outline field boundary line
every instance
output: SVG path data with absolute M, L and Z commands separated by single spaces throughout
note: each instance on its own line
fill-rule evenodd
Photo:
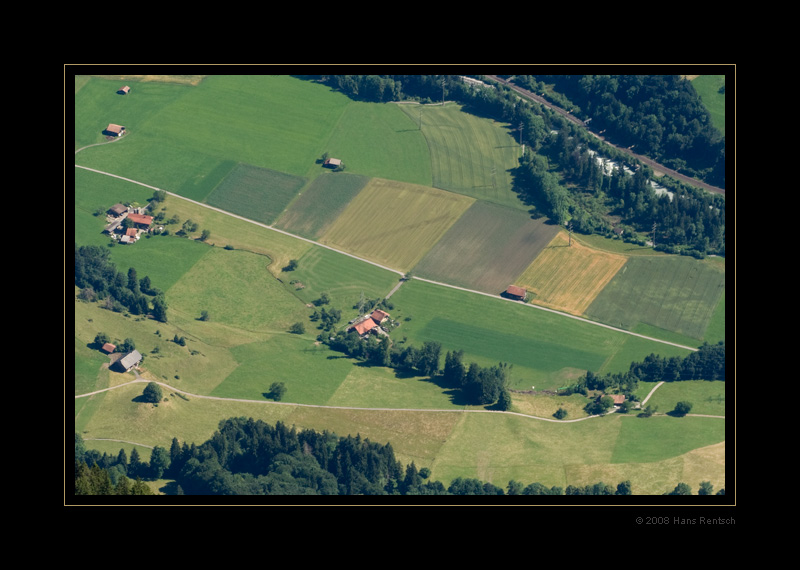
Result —
M 298 235 L 282 230 L 270 225 L 255 221 L 233 213 L 196 201 L 148 184 L 107 172 L 76 164 L 75 167 L 122 180 L 159 191 L 164 191 L 168 195 L 217 212 L 282 234 L 347 256 L 405 277 L 404 272 L 355 255 Z M 492 298 L 515 303 L 563 316 L 588 324 L 593 325 L 659 343 L 673 346 L 694 352 L 699 349 L 636 333 L 545 307 L 504 298 L 501 296 L 414 276 L 414 279 L 432 284 L 481 295 Z

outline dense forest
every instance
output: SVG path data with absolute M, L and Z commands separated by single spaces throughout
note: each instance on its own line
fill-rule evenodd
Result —
M 511 90 L 499 85 L 473 85 L 451 75 L 337 75 L 301 77 L 322 82 L 356 99 L 380 102 L 407 100 L 432 103 L 448 100 L 463 104 L 465 111 L 506 123 L 527 150 L 514 173 L 514 188 L 524 203 L 561 225 L 571 224 L 578 233 L 614 236 L 621 233 L 623 238 L 642 245 L 652 239 L 657 249 L 699 257 L 725 253 L 725 199 L 665 177 L 657 179 L 672 195 L 656 193 L 651 184 L 653 176 L 650 170 L 625 154 L 605 144 L 539 103 L 522 99 Z M 637 111 L 625 114 L 628 131 L 651 138 L 655 158 L 662 158 L 667 152 L 681 149 L 685 156 L 667 162 L 677 170 L 685 163 L 698 163 L 691 172 L 724 188 L 724 141 L 711 125 L 692 86 L 677 76 L 648 76 L 656 79 L 646 80 L 639 76 L 615 76 L 616 82 L 584 81 L 586 96 L 607 102 L 613 94 L 603 94 L 602 88 L 621 90 L 620 84 L 632 94 L 636 91 Z M 618 165 L 611 175 L 604 174 L 597 165 L 598 156 L 613 161 Z M 515 80 L 536 88 L 535 79 L 529 76 L 515 76 Z M 650 81 L 635 90 L 635 81 Z M 611 123 L 614 115 L 608 114 L 605 122 Z M 656 144 L 656 132 L 664 142 Z M 570 85 L 562 81 L 558 84 L 566 89 Z M 592 107 L 599 117 L 600 107 Z M 655 120 L 659 128 L 651 128 Z
M 514 82 L 536 93 L 557 93 L 567 100 L 559 99 L 555 103 L 567 107 L 572 114 L 584 120 L 591 119 L 591 128 L 619 146 L 631 147 L 638 153 L 649 157 L 668 167 L 725 188 L 725 139 L 712 123 L 709 112 L 704 106 L 691 82 L 678 75 L 538 75 L 534 76 L 514 76 Z
M 173 494 L 178 495 L 260 495 L 339 496 L 481 495 L 488 496 L 513 495 L 629 495 L 636 494 L 629 481 L 620 482 L 616 487 L 600 482 L 586 486 L 548 487 L 539 483 L 524 484 L 514 480 L 509 481 L 505 488 L 473 478 L 456 478 L 446 487 L 440 482 L 430 480 L 430 469 L 418 469 L 413 462 L 405 467 L 396 459 L 391 444 L 379 444 L 357 436 L 340 437 L 329 431 L 299 430 L 279 422 L 273 425 L 251 418 L 240 417 L 224 420 L 209 440 L 198 446 L 181 444 L 174 437 L 169 450 L 159 446 L 154 448 L 149 463 L 142 461 L 135 449 L 128 460 L 123 449 L 116 455 L 87 450 L 79 434 L 75 433 L 75 495 L 116 495 L 149 494 L 141 479 L 174 479 Z M 666 494 L 691 494 L 690 488 L 683 483 Z M 700 494 L 711 494 L 711 486 L 702 481 Z

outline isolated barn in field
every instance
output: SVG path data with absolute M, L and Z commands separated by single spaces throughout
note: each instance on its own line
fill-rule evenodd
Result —
M 526 289 L 516 286 L 510 285 L 503 294 L 506 297 L 518 300 L 524 300 L 527 294 Z
M 331 168 L 336 168 L 340 166 L 341 166 L 341 160 L 336 158 L 329 158 L 324 161 L 324 166 Z
M 115 351 L 116 347 L 114 344 L 109 343 L 105 343 L 102 347 L 101 350 L 107 354 L 111 354 Z
M 125 131 L 125 127 L 120 125 L 114 124 L 109 124 L 107 128 L 103 132 L 104 135 L 118 137 L 123 135 Z
M 130 370 L 137 365 L 142 359 L 142 355 L 136 350 L 134 350 L 118 360 L 116 364 L 117 368 L 122 370 L 126 372 Z
M 128 86 L 124 86 L 117 91 L 118 94 L 120 94 L 124 95 L 130 92 L 131 88 Z
M 609 397 L 611 397 L 613 401 L 613 405 L 617 406 L 622 405 L 625 401 L 626 397 L 622 394 L 610 394 Z

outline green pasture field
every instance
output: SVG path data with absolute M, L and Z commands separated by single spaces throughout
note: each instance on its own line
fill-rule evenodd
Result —
M 130 94 L 123 97 L 115 94 L 116 82 L 93 78 L 82 87 L 76 96 L 76 131 L 90 133 L 104 129 L 109 122 L 126 125 L 128 133 L 111 144 L 85 149 L 76 156 L 78 163 L 126 177 L 197 199 L 212 186 L 204 182 L 205 177 L 220 177 L 218 169 L 232 161 L 303 177 L 319 171 L 320 166 L 316 164 L 350 100 L 324 86 L 288 76 L 211 76 L 196 86 L 155 83 L 134 83 Z M 135 99 L 137 107 L 127 116 L 115 111 L 115 105 L 121 105 L 124 97 L 130 97 L 126 104 L 132 106 Z M 193 195 L 188 194 L 194 184 L 200 186 Z M 88 134 L 75 137 L 79 141 L 88 139 Z M 99 142 L 95 136 L 87 142 Z
M 464 196 L 428 187 L 383 179 L 373 178 L 352 201 L 331 226 L 320 241 L 325 244 L 370 260 L 400 271 L 409 271 L 472 204 L 475 200 Z
M 174 104 L 189 91 L 187 86 L 152 83 L 136 83 L 132 85 L 133 89 L 128 95 L 117 95 L 117 90 L 130 83 L 102 78 L 85 76 L 75 76 L 75 150 L 94 144 L 103 143 L 107 140 L 103 132 L 110 123 L 126 126 L 126 130 L 137 130 L 139 124 L 146 122 L 156 114 L 161 108 Z M 124 140 L 127 135 L 123 136 L 118 142 Z
M 353 367 L 353 361 L 317 343 L 312 335 L 277 334 L 258 342 L 237 346 L 230 350 L 237 363 L 236 368 L 211 393 L 212 397 L 239 398 L 257 401 L 266 400 L 266 395 L 272 382 L 283 382 L 287 389 L 282 401 L 307 404 L 325 404 L 338 388 Z
M 329 156 L 343 161 L 346 172 L 427 186 L 431 186 L 431 159 L 426 141 L 413 122 L 394 103 L 380 104 L 351 101 L 344 110 L 338 123 L 328 139 L 324 139 L 324 150 Z
M 720 87 L 725 86 L 726 77 L 723 75 L 701 75 L 692 80 L 692 84 L 700 96 L 703 103 L 709 111 L 711 115 L 712 122 L 716 128 L 720 130 L 723 136 L 725 135 L 725 94 L 719 92 Z
M 472 115 L 463 111 L 461 105 L 400 105 L 417 127 L 420 123 L 420 112 L 423 133 L 430 149 L 430 157 L 432 177 L 432 186 L 466 195 L 481 200 L 492 202 L 527 211 L 527 209 L 512 189 L 511 170 L 517 167 L 521 149 L 508 130 L 508 125 Z
M 220 322 L 234 329 L 257 332 L 285 332 L 293 322 L 306 319 L 309 311 L 302 302 L 289 293 L 268 269 L 272 259 L 265 256 L 243 251 L 208 248 L 207 253 L 185 272 L 180 280 L 166 291 L 170 310 L 186 319 L 199 319 L 203 310 L 208 311 L 211 320 Z
M 368 181 L 368 177 L 339 172 L 322 174 L 309 183 L 274 224 L 278 228 L 300 236 L 315 240 L 319 239 L 354 197 L 361 191 Z
M 291 292 L 305 303 L 312 303 L 320 298 L 322 293 L 327 293 L 331 301 L 327 307 L 341 310 L 344 322 L 356 315 L 357 311 L 353 308 L 359 301 L 363 292 L 365 299 L 377 299 L 385 297 L 398 282 L 401 277 L 397 274 L 322 247 L 313 247 L 298 260 L 297 270 L 282 273 L 279 278 Z M 305 321 L 307 331 L 314 330 L 315 323 Z
M 476 201 L 432 248 L 414 269 L 416 275 L 429 279 L 494 294 L 501 293 L 518 278 L 559 231 L 559 227 L 531 219 L 527 213 L 490 203 Z
M 268 169 L 243 164 L 239 164 L 226 176 L 207 198 L 206 202 L 210 205 L 241 216 L 270 225 L 281 215 L 288 205 L 297 195 L 307 181 L 303 178 Z
M 701 414 L 719 416 L 726 416 L 725 398 L 726 394 L 726 383 L 722 381 L 710 381 L 698 380 L 696 381 L 688 381 L 666 382 L 657 388 L 646 404 L 656 406 L 658 414 L 665 414 L 673 410 L 679 401 L 688 401 L 693 405 L 690 414 Z M 636 393 L 644 397 L 657 385 L 653 382 L 642 382 Z
M 658 257 L 631 257 L 628 262 L 596 298 L 585 312 L 589 317 L 617 327 L 638 332 L 640 323 L 679 333 L 702 342 L 724 292 L 725 280 L 724 266 L 713 260 L 699 261 L 691 258 L 676 256 Z
M 367 408 L 406 409 L 426 409 L 459 410 L 464 409 L 463 404 L 459 403 L 456 392 L 442 387 L 430 378 L 409 376 L 390 368 L 369 366 L 359 363 L 353 365 L 347 376 L 326 404 L 333 406 L 353 406 Z
M 587 485 L 601 481 L 615 487 L 620 481 L 631 480 L 634 494 L 661 494 L 672 490 L 684 473 L 674 469 L 674 463 L 696 448 L 724 442 L 724 421 L 704 418 L 682 425 L 673 418 L 663 418 L 672 422 L 645 424 L 647 420 L 618 414 L 571 423 L 556 423 L 488 413 L 483 414 L 465 414 L 437 452 L 431 467 L 433 480 L 450 481 L 457 476 L 474 477 L 505 487 L 510 479 L 525 483 L 539 482 L 547 486 Z M 704 473 L 705 480 L 712 480 L 717 488 L 724 486 L 724 464 Z M 637 444 L 637 453 L 623 454 L 619 451 Z M 669 437 L 661 437 L 658 430 L 669 433 Z M 648 437 L 639 437 L 643 429 Z M 691 481 L 696 489 L 700 482 Z
M 425 340 L 442 343 L 443 353 L 449 350 L 463 350 L 465 363 L 474 361 L 483 366 L 494 365 L 501 361 L 512 364 L 511 387 L 517 389 L 554 389 L 566 386 L 590 370 L 598 373 L 627 371 L 631 362 L 640 360 L 652 353 L 668 356 L 688 354 L 686 350 L 614 331 L 525 305 L 412 280 L 404 284 L 392 297 L 395 308 L 392 316 L 402 324 L 391 333 L 394 339 L 407 337 L 409 343 L 420 347 Z

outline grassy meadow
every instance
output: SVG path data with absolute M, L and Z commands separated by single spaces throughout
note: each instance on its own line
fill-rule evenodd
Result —
M 726 78 L 724 75 L 700 75 L 692 80 L 692 84 L 700 96 L 703 103 L 709 111 L 714 126 L 720 130 L 723 136 L 725 135 L 725 94 L 719 92 L 720 88 L 725 86 Z
M 596 297 L 585 312 L 589 317 L 624 329 L 641 332 L 640 324 L 678 333 L 700 341 L 705 338 L 706 331 L 716 314 L 716 310 L 724 292 L 725 284 L 724 266 L 712 259 L 699 261 L 692 258 L 676 256 L 638 257 L 631 257 L 625 265 Z
M 322 247 L 311 247 L 298 261 L 298 267 L 293 271 L 285 271 L 279 276 L 282 282 L 294 295 L 305 303 L 312 303 L 320 298 L 323 292 L 330 298 L 330 306 L 342 311 L 343 319 L 348 320 L 358 312 L 353 307 L 357 305 L 363 293 L 365 299 L 377 299 L 385 297 L 397 283 L 401 276 L 397 274 Z
M 77 164 L 108 171 L 243 215 L 255 224 L 171 195 L 159 207 L 171 235 L 146 238 L 131 246 L 109 246 L 110 257 L 121 272 L 133 267 L 166 294 L 168 323 L 102 309 L 99 305 L 75 300 L 75 396 L 110 387 L 111 391 L 75 399 L 75 426 L 90 447 L 115 450 L 133 445 L 98 441 L 108 439 L 168 447 L 173 437 L 197 445 L 211 436 L 221 420 L 239 415 L 391 443 L 400 461 L 431 469 L 433 478 L 447 484 L 455 477 L 478 477 L 504 487 L 510 479 L 562 486 L 631 480 L 637 493 L 664 493 L 683 480 L 696 489 L 702 479 L 724 487 L 724 421 L 715 418 L 625 417 L 618 415 L 575 422 L 541 421 L 562 406 L 570 410 L 566 420 L 584 418 L 583 399 L 514 394 L 512 411 L 522 414 L 467 413 L 455 394 L 430 378 L 401 375 L 388 368 L 369 367 L 319 344 L 309 305 L 324 292 L 349 321 L 360 297 L 383 298 L 398 282 L 399 274 L 267 228 L 265 223 L 390 267 L 496 294 L 521 275 L 540 300 L 551 297 L 536 259 L 559 230 L 528 218 L 512 190 L 508 173 L 519 151 L 507 126 L 469 115 L 456 105 L 420 107 L 354 102 L 324 86 L 288 76 L 214 76 L 167 82 L 144 78 L 81 77 L 75 80 L 75 140 Z M 649 354 L 686 355 L 686 350 L 596 326 L 526 305 L 411 280 L 403 283 L 392 298 L 392 317 L 400 322 L 391 337 L 400 346 L 437 340 L 446 350 L 465 350 L 465 362 L 512 364 L 511 389 L 540 390 L 565 386 L 587 372 L 619 372 Z M 724 334 L 724 263 L 642 255 L 630 261 L 591 302 L 586 314 L 643 333 L 653 332 L 683 341 Z M 154 189 L 78 168 L 75 172 L 75 244 L 108 246 L 103 211 L 118 202 L 146 204 Z M 164 383 L 166 399 L 156 407 L 138 400 L 145 385 L 132 374 L 107 370 L 108 358 L 91 345 L 97 332 L 106 332 L 115 343 L 130 337 L 143 356 L 141 378 Z M 652 398 L 662 412 L 683 398 L 694 402 L 693 412 L 724 416 L 724 393 L 717 383 L 676 383 L 661 387 Z M 571 257 L 553 257 L 547 266 L 569 272 L 589 271 L 593 263 L 575 247 Z M 344 161 L 347 171 L 333 174 L 317 162 L 324 151 Z M 554 302 L 578 310 L 596 291 L 574 289 L 569 300 Z M 125 137 L 107 144 L 101 131 L 111 121 L 128 127 Z M 288 386 L 282 403 L 270 402 L 264 395 L 275 380 Z M 186 239 L 173 235 L 189 219 L 199 228 Z M 607 277 L 615 259 L 628 251 L 600 255 Z M 294 322 L 305 323 L 305 334 L 287 332 Z M 115 94 L 123 83 L 133 86 L 129 96 Z M 583 287 L 601 275 L 584 273 Z M 293 259 L 299 261 L 295 271 L 282 270 Z M 205 243 L 197 238 L 204 229 L 211 233 Z
M 466 113 L 459 105 L 405 105 L 400 106 L 424 135 L 430 150 L 432 180 L 430 184 L 435 187 L 463 194 L 481 200 L 527 211 L 512 188 L 511 170 L 517 167 L 521 151 L 519 144 L 511 136 L 508 125 Z

